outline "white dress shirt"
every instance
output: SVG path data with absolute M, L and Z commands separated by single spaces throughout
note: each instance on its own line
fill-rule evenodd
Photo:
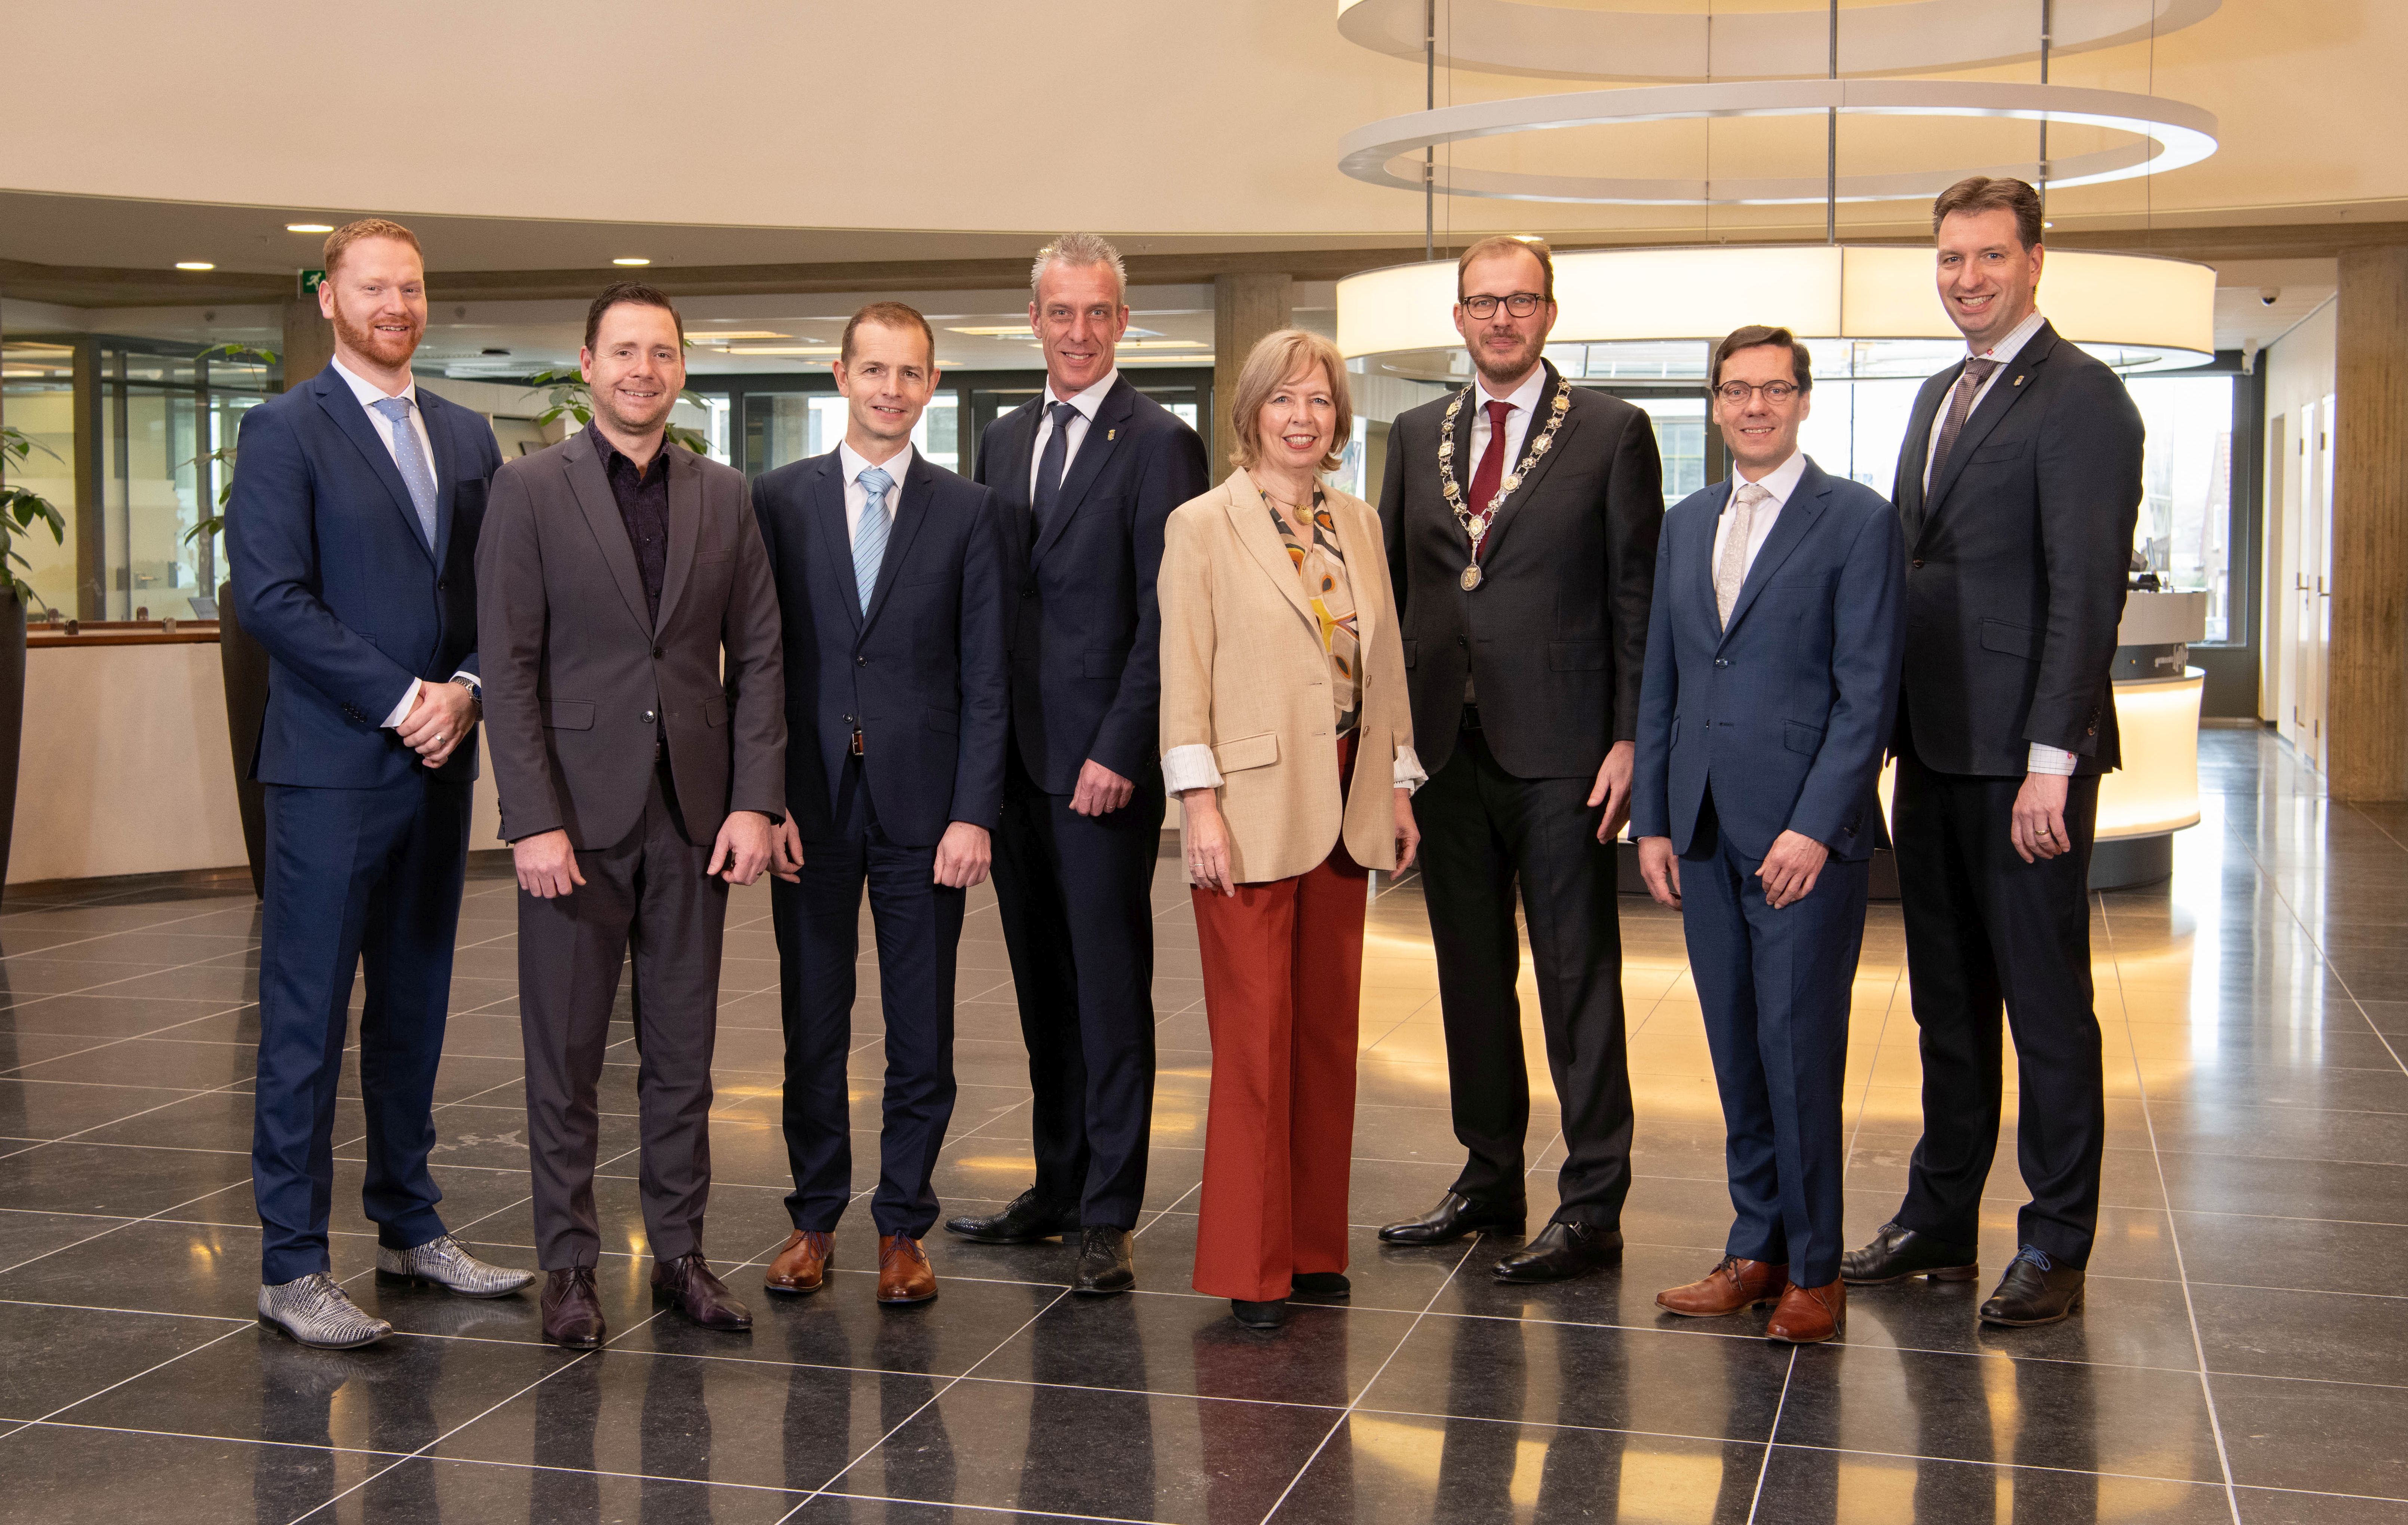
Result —
M 1457 480 L 1467 496 L 1467 506 L 1476 517 L 1486 506 L 1468 501 L 1471 483 L 1487 447 L 1489 435 L 1489 402 L 1507 401 L 1511 409 L 1507 419 L 1502 475 L 1512 475 L 1519 463 L 1537 405 L 1546 383 L 1547 374 L 1543 365 L 1534 367 L 1529 377 L 1509 396 L 1499 397 L 1489 391 L 1484 377 L 1476 381 L 1468 456 L 1455 458 L 1455 465 Z
M 1997 343 L 1987 350 L 1972 352 L 1971 357 L 1994 360 L 1999 364 L 1978 388 L 1968 410 L 1968 417 L 1982 405 L 1991 388 L 2046 320 L 2036 309 Z M 2076 754 L 2042 743 L 2030 742 L 2028 755 L 2028 772 L 2069 776 L 2076 770 Z M 1942 414 L 1935 417 L 1923 470 L 1923 483 L 1927 496 L 1938 463 L 1936 456 L 1942 421 L 1950 403 L 1943 399 Z
M 394 453 L 393 423 L 373 406 L 390 396 L 399 396 L 408 402 L 408 419 L 417 437 L 421 456 L 439 492 L 439 477 L 432 446 L 416 396 L 414 380 L 405 384 L 401 391 L 390 394 L 350 369 L 337 357 L 331 365 L 350 387 L 389 453 Z M 382 728 L 396 728 L 409 713 L 419 695 L 422 681 L 413 677 L 394 708 L 382 722 Z M 480 686 L 475 675 L 464 670 L 454 675 L 480 694 Z M 398 468 L 397 453 L 394 457 Z
M 1068 398 L 1057 397 L 1049 380 L 1040 394 L 1039 420 L 1032 449 L 1029 485 L 1029 503 L 1036 503 L 1039 469 L 1054 428 L 1053 407 L 1058 402 L 1068 402 L 1076 411 L 1067 426 L 1067 439 L 1063 471 L 1066 478 L 1105 396 L 1119 379 L 1116 366 L 1095 384 Z
M 1800 481 L 1809 459 L 1803 452 L 1794 451 L 1787 459 L 1755 482 L 1771 496 L 1755 504 L 1742 582 L 1752 568 L 1786 501 Z M 1709 568 L 1719 568 L 1735 518 L 1732 500 L 1727 499 L 1713 540 Z M 1747 480 L 1742 476 L 1733 483 L 1733 498 Z
M 883 507 L 890 528 L 898 519 L 902 483 L 912 459 L 912 448 L 908 441 L 896 455 L 882 463 L 872 463 L 853 451 L 849 443 L 838 443 L 839 465 L 843 479 L 849 544 L 857 541 L 860 523 L 869 495 L 857 479 L 875 465 L 895 480 L 885 494 Z

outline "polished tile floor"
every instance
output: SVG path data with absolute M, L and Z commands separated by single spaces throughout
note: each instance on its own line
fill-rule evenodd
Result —
M 257 909 L 246 893 L 10 895 L 0 913 L 0 1507 L 9 1520 L 980 1520 L 1006 1515 L 1137 1520 L 2115 1521 L 2408 1521 L 2408 809 L 2330 806 L 2279 744 L 2244 731 L 2207 734 L 2204 823 L 2181 836 L 2172 885 L 2094 899 L 2111 1134 L 2088 1313 L 2064 1327 L 2013 1334 L 1978 1331 L 1972 1309 L 2009 1254 L 2018 1190 L 2010 1132 L 1993 1182 L 1981 1284 L 1860 1294 L 1844 1345 L 1792 1351 L 1765 1345 L 1755 1318 L 1673 1324 L 1651 1295 L 1710 1266 L 1727 1224 L 1717 1107 L 1676 921 L 1641 899 L 1623 902 L 1638 1138 L 1626 1266 L 1577 1285 L 1507 1291 L 1486 1276 L 1497 1243 L 1407 1253 L 1379 1247 L 1369 1226 L 1433 1201 L 1455 1166 L 1427 928 L 1411 877 L 1378 899 L 1366 969 L 1352 1307 L 1304 1310 L 1276 1337 L 1247 1333 L 1186 1288 L 1210 1063 L 1192 924 L 1168 863 L 1159 888 L 1161 1081 L 1138 1295 L 1092 1302 L 1066 1295 L 1069 1251 L 931 1244 L 944 1295 L 914 1312 L 879 1309 L 866 1203 L 847 1216 L 831 1287 L 798 1302 L 759 1292 L 757 1264 L 782 1238 L 776 965 L 762 892 L 740 894 L 727 938 L 710 1247 L 757 1314 L 750 1336 L 711 1335 L 652 1307 L 637 1200 L 633 1067 L 608 1072 L 603 1136 L 608 1349 L 580 1357 L 538 1345 L 532 1297 L 482 1304 L 377 1286 L 359 1204 L 359 1103 L 338 1108 L 336 1273 L 403 1333 L 362 1353 L 309 1352 L 252 1321 L 258 1244 L 247 1173 Z M 470 884 L 437 1115 L 447 1221 L 494 1260 L 531 1266 L 509 885 L 488 875 Z M 1029 1178 L 1025 1075 L 993 900 L 982 893 L 962 953 L 958 1112 L 938 1180 L 949 1211 L 1007 1199 Z M 1895 1203 L 1917 1127 L 1917 1065 L 1895 906 L 1874 908 L 1857 994 L 1850 1065 L 1850 1235 L 1869 1235 Z M 869 1185 L 880 1064 L 875 1000 L 864 1000 L 853 1062 L 857 1185 Z M 1542 1066 L 1528 1144 L 1534 1213 L 1545 1212 L 1559 1148 Z

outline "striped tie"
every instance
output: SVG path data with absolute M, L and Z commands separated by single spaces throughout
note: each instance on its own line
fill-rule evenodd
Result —
M 853 540 L 853 561 L 862 613 L 867 613 L 889 536 L 889 522 L 884 499 L 895 483 L 891 474 L 874 466 L 863 471 L 856 479 L 866 493 L 866 500 Z

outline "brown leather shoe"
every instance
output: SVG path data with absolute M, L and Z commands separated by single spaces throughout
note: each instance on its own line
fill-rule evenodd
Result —
M 540 1299 L 541 1330 L 543 1340 L 570 1348 L 588 1349 L 598 1347 L 605 1335 L 605 1327 L 595 1290 L 594 1268 L 581 1266 L 550 1271 Z
M 1656 1305 L 1676 1316 L 1698 1317 L 1721 1316 L 1778 1301 L 1790 1287 L 1784 1266 L 1727 1256 L 1703 1279 L 1658 1293 Z
M 1810 1288 L 1791 1285 L 1782 1297 L 1766 1329 L 1767 1339 L 1794 1345 L 1827 1342 L 1838 1338 L 1844 1331 L 1846 1313 L 1846 1288 L 1844 1281 L 1837 1280 L 1825 1286 Z
M 651 1280 L 656 1298 L 666 1297 L 693 1321 L 706 1328 L 732 1331 L 749 1331 L 752 1322 L 748 1309 L 731 1294 L 726 1287 L 710 1269 L 702 1253 L 697 1250 L 672 1260 L 656 1260 Z
M 832 1258 L 832 1234 L 816 1231 L 795 1230 L 765 1273 L 765 1286 L 769 1291 L 799 1295 L 815 1291 L 823 1285 L 824 1273 Z
M 932 1268 L 919 1241 L 908 1234 L 882 1235 L 880 1242 L 880 1274 L 877 1296 L 882 1304 L 905 1305 L 924 1302 L 937 1298 L 938 1288 Z

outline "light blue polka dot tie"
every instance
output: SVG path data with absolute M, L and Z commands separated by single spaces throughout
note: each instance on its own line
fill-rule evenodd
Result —
M 411 497 L 423 534 L 430 550 L 437 544 L 437 489 L 434 475 L 417 432 L 410 421 L 411 401 L 404 397 L 384 397 L 370 405 L 390 423 L 394 458 Z
M 885 497 L 894 485 L 894 478 L 881 468 L 872 467 L 860 473 L 857 479 L 867 497 L 853 540 L 853 562 L 862 613 L 867 613 L 889 536 L 889 524 Z

